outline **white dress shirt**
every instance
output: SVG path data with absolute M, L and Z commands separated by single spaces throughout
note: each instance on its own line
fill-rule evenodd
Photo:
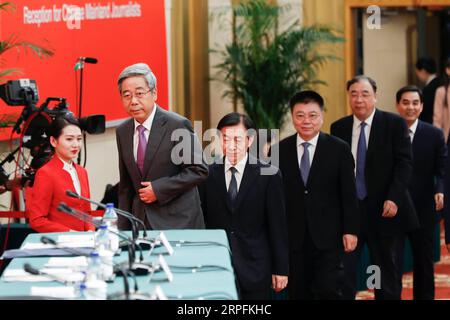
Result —
M 75 168 L 73 163 L 70 164 L 58 157 L 63 163 L 63 170 L 67 171 L 70 175 L 71 176 L 74 187 L 78 195 L 81 195 L 81 188 L 78 176 Z
M 148 142 L 150 132 L 153 121 L 156 111 L 157 106 L 158 105 L 154 104 L 153 110 L 149 117 L 142 124 L 146 130 L 144 132 L 147 142 Z M 134 125 L 135 131 L 134 129 L 133 144 L 133 152 L 135 161 L 137 161 L 137 154 L 139 139 L 139 132 L 137 128 L 140 124 L 141 125 L 138 121 L 134 120 Z
M 408 130 L 411 141 L 412 144 L 417 128 L 418 124 L 418 119 L 416 119 L 414 123 L 409 128 L 409 130 Z
M 305 141 L 305 140 L 301 138 L 299 134 L 297 134 L 297 147 L 298 165 L 300 169 L 301 160 L 304 152 L 304 148 L 302 144 L 302 143 L 307 142 L 311 145 L 308 148 L 310 164 L 310 168 L 311 167 L 317 145 L 318 139 L 320 133 L 317 134 L 317 135 L 310 140 L 309 141 Z
M 357 162 L 357 151 L 361 128 L 361 121 L 355 116 L 353 116 L 353 127 L 352 132 L 351 149 L 355 162 L 356 164 Z M 370 135 L 372 124 L 376 109 L 375 107 L 371 115 L 364 121 L 366 124 L 365 128 L 366 148 L 367 149 L 368 147 Z M 355 172 L 356 170 L 356 165 L 355 167 Z
M 248 158 L 248 153 L 246 153 L 245 157 L 238 162 L 234 167 L 235 167 L 237 171 L 235 174 L 235 176 L 237 184 L 237 189 L 238 191 L 242 180 L 242 179 L 247 162 Z M 232 174 L 230 168 L 233 167 L 233 166 L 225 156 L 225 162 L 224 166 L 226 183 L 227 191 L 228 191 L 231 181 Z

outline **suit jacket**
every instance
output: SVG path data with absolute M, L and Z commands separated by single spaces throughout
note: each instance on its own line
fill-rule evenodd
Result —
M 67 232 L 71 230 L 82 231 L 95 231 L 94 226 L 62 212 L 57 209 L 61 202 L 65 202 L 68 206 L 84 212 L 91 211 L 90 204 L 84 201 L 66 196 L 66 190 L 76 191 L 74 187 L 72 179 L 69 173 L 63 169 L 63 163 L 57 156 L 53 156 L 53 158 L 36 172 L 33 188 L 27 192 L 27 214 L 31 228 L 38 232 L 44 233 L 51 232 Z M 90 198 L 90 192 L 87 171 L 81 166 L 74 163 L 80 184 L 82 197 Z
M 436 77 L 426 85 L 423 89 L 423 110 L 419 117 L 419 119 L 425 122 L 432 124 L 433 122 L 433 118 L 435 98 L 436 91 L 439 86 L 441 82 L 440 78 Z
M 283 190 L 281 176 L 278 169 L 262 163 L 249 155 L 249 159 L 246 165 L 238 192 L 236 203 L 234 211 L 229 203 L 224 168 L 224 164 L 213 163 L 209 168 L 209 176 L 205 183 L 200 187 L 200 192 L 206 227 L 210 229 L 224 229 L 227 234 L 232 252 L 232 261 L 241 287 L 244 291 L 265 290 L 271 287 L 271 274 L 288 275 L 289 270 L 287 231 Z M 263 168 L 274 170 L 272 175 L 261 174 Z
M 406 123 L 401 117 L 392 113 L 381 111 L 376 109 L 372 124 L 366 157 L 365 173 L 368 207 L 368 225 L 371 231 L 377 231 L 386 236 L 397 235 L 418 228 L 419 224 L 408 189 L 411 179 L 413 167 L 411 143 Z M 351 146 L 353 119 L 353 114 L 334 122 L 331 126 L 331 134 L 343 139 Z M 392 200 L 398 207 L 398 214 L 393 218 L 383 218 L 382 213 L 385 200 Z
M 204 228 L 204 223 L 198 191 L 196 186 L 206 179 L 208 174 L 208 169 L 202 158 L 202 149 L 189 120 L 174 113 L 157 107 L 150 132 L 144 162 L 144 174 L 141 175 L 133 155 L 134 119 L 129 119 L 117 128 L 116 134 L 119 157 L 120 180 L 119 185 L 119 208 L 132 213 L 138 218 L 144 221 L 146 217 L 151 229 L 167 229 Z M 156 202 L 147 205 L 139 199 L 138 190 L 142 188 L 141 182 L 150 181 L 157 198 Z M 119 229 L 130 229 L 129 221 L 119 215 Z M 183 154 L 178 148 L 183 145 L 187 147 Z M 171 136 L 177 133 L 183 134 L 181 138 Z M 174 158 L 172 159 L 172 150 L 174 150 Z
M 445 169 L 447 158 L 447 148 L 442 131 L 425 122 L 419 120 L 412 144 L 413 152 L 413 171 L 412 180 L 409 189 L 419 220 L 421 228 L 434 230 L 435 224 L 439 221 L 439 216 L 435 210 L 434 194 L 439 193 L 444 193 L 444 181 Z
M 282 173 L 286 202 L 288 222 L 290 250 L 295 253 L 301 251 L 307 229 L 316 247 L 320 250 L 343 249 L 342 235 L 347 234 L 358 235 L 360 225 L 354 174 L 354 163 L 351 152 L 345 142 L 324 133 L 320 133 L 306 185 L 304 185 L 300 172 L 297 151 L 297 134 L 288 137 L 272 148 L 272 155 L 279 151 L 280 167 Z

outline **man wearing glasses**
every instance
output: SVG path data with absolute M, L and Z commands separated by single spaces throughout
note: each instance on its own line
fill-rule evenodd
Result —
M 412 154 L 410 138 L 405 120 L 398 115 L 382 111 L 375 107 L 377 100 L 377 83 L 369 77 L 360 74 L 347 82 L 347 88 L 348 98 L 353 114 L 339 120 L 331 125 L 331 134 L 345 140 L 351 148 L 356 164 L 355 170 L 357 193 L 362 224 L 361 232 L 357 249 L 353 252 L 346 255 L 344 261 L 343 298 L 350 300 L 355 299 L 357 279 L 357 266 L 364 243 L 368 245 L 372 265 L 378 266 L 381 286 L 375 286 L 375 300 L 400 300 L 402 287 L 402 262 L 405 234 L 418 227 L 418 221 L 408 188 L 412 173 Z
M 119 208 L 133 213 L 136 217 L 144 221 L 147 227 L 153 229 L 187 229 L 204 228 L 204 221 L 197 186 L 208 177 L 208 169 L 202 158 L 202 149 L 189 120 L 175 113 L 163 110 L 156 104 L 157 96 L 156 78 L 147 64 L 138 63 L 127 67 L 120 74 L 118 80 L 118 87 L 124 109 L 132 118 L 126 121 L 117 128 L 116 134 L 119 157 L 120 180 L 119 185 Z M 130 229 L 129 221 L 119 216 L 119 229 Z M 171 139 L 174 131 L 178 132 L 179 139 Z M 172 152 L 175 147 L 182 152 Z M 179 142 L 183 147 L 179 148 Z
M 311 300 L 331 299 L 336 300 L 341 298 L 339 279 L 342 269 L 342 260 L 344 253 L 353 251 L 357 246 L 359 227 L 359 217 L 357 205 L 354 172 L 354 164 L 350 149 L 345 142 L 322 132 L 324 102 L 322 97 L 314 91 L 303 91 L 294 95 L 289 102 L 293 124 L 297 132 L 279 143 L 279 158 L 285 193 L 289 241 L 289 271 L 290 275 L 288 287 L 290 299 Z M 272 149 L 272 156 L 278 151 L 275 145 Z

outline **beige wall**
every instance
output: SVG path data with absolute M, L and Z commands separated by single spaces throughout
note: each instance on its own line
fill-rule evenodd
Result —
M 407 45 L 407 30 L 409 26 L 415 25 L 415 14 L 402 11 L 397 15 L 382 16 L 381 25 L 381 29 L 375 29 L 371 30 L 367 28 L 366 19 L 364 17 L 363 44 L 364 66 L 364 73 L 372 78 L 377 82 L 378 88 L 378 101 L 377 106 L 381 109 L 388 111 L 395 112 L 395 94 L 398 89 L 408 84 Z
M 105 188 L 107 184 L 114 184 L 119 181 L 118 158 L 118 154 L 115 136 L 115 128 L 110 128 L 102 135 L 93 135 L 87 137 L 87 141 L 88 155 L 86 169 L 88 170 L 90 182 L 91 194 L 92 199 L 99 201 L 103 198 Z
M 319 79 L 327 82 L 327 86 L 321 85 L 315 88 L 325 99 L 326 110 L 323 128 L 323 131 L 328 132 L 331 123 L 347 114 L 346 109 L 347 100 L 346 99 L 345 77 L 344 54 L 344 47 L 341 43 L 333 46 L 328 46 L 327 49 L 331 49 L 334 54 L 342 60 L 328 62 L 320 70 L 318 74 Z M 339 31 L 343 32 L 344 26 L 344 0 L 304 0 L 304 25 L 322 24 L 330 26 Z M 339 34 L 343 37 L 343 33 Z

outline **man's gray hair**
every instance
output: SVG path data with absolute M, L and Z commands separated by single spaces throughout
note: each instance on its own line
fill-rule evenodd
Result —
M 120 74 L 118 78 L 118 87 L 120 94 L 122 91 L 122 83 L 126 78 L 138 76 L 143 76 L 145 79 L 150 89 L 152 90 L 156 87 L 157 83 L 157 79 L 148 65 L 144 63 L 138 63 L 129 66 L 124 69 Z

